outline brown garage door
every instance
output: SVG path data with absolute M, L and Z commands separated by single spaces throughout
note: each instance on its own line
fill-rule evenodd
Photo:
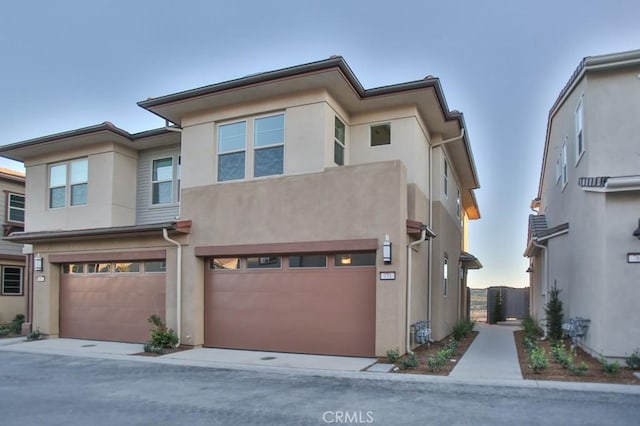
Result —
M 335 256 L 300 256 L 212 259 L 207 268 L 205 288 L 205 346 L 227 348 L 303 353 L 358 356 L 373 356 L 375 352 L 375 270 L 375 253 Z
M 165 276 L 163 262 L 132 263 L 125 262 L 121 263 L 62 264 L 60 288 L 60 337 L 141 343 L 149 340 L 150 326 L 146 319 L 153 313 L 165 318 Z

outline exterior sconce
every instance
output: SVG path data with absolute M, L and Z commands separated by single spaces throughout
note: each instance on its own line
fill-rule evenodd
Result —
M 533 269 L 530 265 L 526 271 L 524 272 L 529 273 L 535 272 L 534 271 Z
M 392 262 L 392 244 L 389 240 L 389 236 L 385 234 L 385 240 L 383 243 L 383 252 L 382 250 L 383 258 L 383 263 L 386 264 L 391 264 Z
M 638 228 L 633 232 L 633 236 L 634 236 L 640 240 L 640 220 L 639 218 Z
M 42 272 L 43 270 L 43 259 L 41 256 L 37 255 L 34 258 L 34 271 L 38 272 Z

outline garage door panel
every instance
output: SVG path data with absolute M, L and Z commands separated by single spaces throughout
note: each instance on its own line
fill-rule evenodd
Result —
M 339 268 L 266 271 L 262 272 L 222 271 L 208 271 L 205 287 L 205 346 L 291 352 L 364 356 L 373 356 L 375 351 L 375 267 L 358 267 L 354 268 Z
M 62 274 L 60 293 L 60 337 L 143 343 L 148 340 L 151 328 L 147 320 L 150 315 L 155 314 L 165 318 L 165 274 L 128 276 L 114 275 L 102 275 L 98 276 L 88 275 Z

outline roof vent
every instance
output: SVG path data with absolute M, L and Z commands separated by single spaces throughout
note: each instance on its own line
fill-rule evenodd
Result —
M 430 74 L 431 75 L 427 75 L 424 79 L 425 80 L 431 80 L 435 78 L 434 76 Z

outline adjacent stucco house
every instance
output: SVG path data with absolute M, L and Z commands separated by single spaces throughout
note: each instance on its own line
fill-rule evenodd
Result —
M 640 217 L 640 139 L 640 51 L 627 52 L 586 58 L 581 62 L 550 111 L 538 194 L 531 207 L 537 212 L 529 219 L 529 243 L 524 255 L 530 257 L 531 311 L 536 318 L 544 320 L 544 309 L 551 287 L 559 287 L 564 306 L 565 318 L 582 317 L 591 321 L 581 345 L 594 355 L 619 358 L 629 354 L 640 345 L 640 310 L 636 307 L 640 294 L 640 230 L 638 221 Z
M 410 347 L 410 325 L 431 319 L 433 339 L 445 337 L 457 320 L 465 315 L 467 270 L 482 266 L 465 248 L 466 221 L 480 217 L 473 191 L 479 184 L 462 113 L 448 110 L 439 79 L 431 78 L 374 89 L 364 89 L 340 56 L 325 60 L 255 75 L 139 102 L 140 106 L 166 120 L 168 127 L 132 135 L 108 123 L 0 147 L 0 154 L 24 162 L 27 172 L 26 232 L 12 234 L 9 240 L 32 244 L 35 259 L 42 259 L 43 269 L 34 273 L 34 327 L 51 336 L 142 342 L 148 337 L 147 317 L 153 313 L 162 315 L 186 345 L 343 355 L 384 355 L 388 349 Z
M 26 313 L 24 278 L 25 255 L 23 255 L 23 245 L 10 242 L 0 239 L 0 324 L 7 323 L 14 319 L 16 315 Z M 0 197 L 0 210 L 4 214 L 3 227 L 3 235 L 6 236 L 13 232 L 22 231 L 24 226 L 25 200 L 24 192 L 25 188 L 25 177 L 22 173 L 0 167 L 0 188 L 3 192 Z

